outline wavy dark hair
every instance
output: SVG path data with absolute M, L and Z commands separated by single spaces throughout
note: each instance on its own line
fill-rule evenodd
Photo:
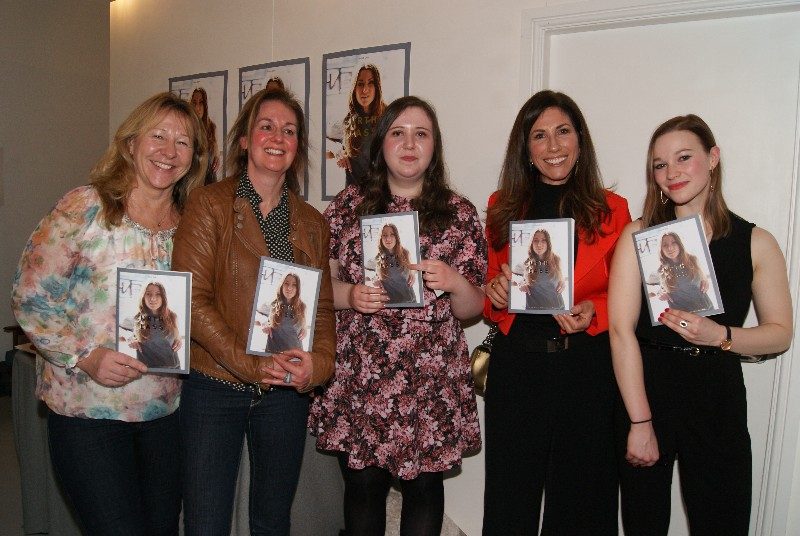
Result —
M 653 154 L 656 141 L 662 136 L 668 133 L 678 131 L 689 131 L 697 137 L 707 154 L 716 146 L 715 138 L 708 124 L 699 116 L 692 114 L 682 116 L 676 116 L 659 125 L 652 134 L 648 148 L 646 166 L 647 188 L 642 217 L 643 225 L 647 227 L 670 221 L 676 218 L 674 203 L 666 196 L 664 196 L 666 203 L 661 203 L 661 191 L 655 180 L 655 176 L 653 168 Z M 731 230 L 731 219 L 729 210 L 722 194 L 722 164 L 721 159 L 710 173 L 710 189 L 702 215 L 704 219 L 711 227 L 713 239 L 727 236 Z
M 421 194 L 411 201 L 412 207 L 419 213 L 420 227 L 421 231 L 442 230 L 451 224 L 456 212 L 455 208 L 451 203 L 451 198 L 454 193 L 449 184 L 444 158 L 440 127 L 434 109 L 427 101 L 415 96 L 407 96 L 397 99 L 388 105 L 376 126 L 370 148 L 370 158 L 369 177 L 361 188 L 364 198 L 356 208 L 356 213 L 360 216 L 385 213 L 391 200 L 391 194 L 388 182 L 388 169 L 383 153 L 383 142 L 392 125 L 402 112 L 409 108 L 420 108 L 431 120 L 434 145 L 431 161 L 425 172 Z
M 529 286 L 535 283 L 541 270 L 540 266 L 545 265 L 547 274 L 552 274 L 552 278 L 561 281 L 563 277 L 560 267 L 560 258 L 554 253 L 549 232 L 544 229 L 537 229 L 532 235 L 528 250 L 528 257 L 525 261 L 525 267 L 524 280 Z M 546 242 L 547 246 L 544 255 L 540 257 L 534 250 L 534 241 L 537 234 L 542 236 Z
M 300 191 L 300 180 L 308 164 L 308 136 L 302 107 L 292 92 L 284 89 L 273 89 L 269 90 L 265 88 L 254 94 L 243 106 L 228 134 L 228 143 L 227 166 L 232 176 L 239 177 L 247 170 L 248 160 L 247 150 L 241 147 L 240 141 L 242 137 L 248 138 L 254 126 L 261 105 L 266 102 L 275 101 L 282 103 L 295 113 L 296 119 L 298 146 L 295 158 L 291 166 L 286 172 L 285 183 L 289 190 L 299 195 Z
M 601 233 L 601 226 L 612 214 L 605 198 L 605 191 L 589 130 L 583 115 L 576 103 L 568 96 L 562 93 L 546 90 L 535 93 L 522 107 L 516 118 L 510 134 L 506 152 L 500 175 L 496 201 L 487 211 L 487 229 L 491 246 L 498 251 L 508 243 L 508 226 L 510 221 L 524 218 L 532 199 L 535 182 L 540 180 L 540 172 L 531 163 L 529 148 L 529 139 L 532 126 L 544 111 L 554 107 L 563 111 L 571 121 L 579 140 L 579 154 L 558 209 L 559 216 L 575 218 L 577 228 L 585 233 L 587 241 L 592 244 Z

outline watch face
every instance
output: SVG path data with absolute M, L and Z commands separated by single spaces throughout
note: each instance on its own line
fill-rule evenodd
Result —
M 729 339 L 722 341 L 721 345 L 720 343 L 720 348 L 724 351 L 729 351 L 732 345 L 732 341 Z

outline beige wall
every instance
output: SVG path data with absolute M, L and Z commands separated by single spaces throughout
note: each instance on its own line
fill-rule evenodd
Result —
M 0 306 L 0 325 L 5 326 L 14 322 L 8 299 L 12 280 L 21 251 L 39 220 L 62 194 L 87 180 L 88 171 L 108 145 L 109 45 L 108 0 L 72 0 L 46 1 L 0 0 L 0 63 L 2 70 L 0 85 L 0 286 L 3 299 Z M 3 333 L 1 350 L 10 349 L 11 337 Z

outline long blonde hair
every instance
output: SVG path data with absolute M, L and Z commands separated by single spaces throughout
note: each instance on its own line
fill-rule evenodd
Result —
M 676 116 L 659 125 L 652 134 L 648 148 L 646 166 L 646 172 L 647 190 L 641 219 L 644 227 L 648 227 L 674 220 L 676 216 L 674 203 L 667 197 L 663 197 L 665 203 L 661 202 L 663 194 L 656 182 L 653 167 L 653 154 L 656 141 L 662 136 L 668 133 L 678 131 L 689 131 L 698 138 L 706 153 L 710 153 L 711 149 L 717 145 L 713 134 L 707 123 L 697 115 L 691 114 L 683 116 Z M 722 164 L 721 159 L 710 173 L 710 189 L 702 215 L 705 222 L 710 225 L 712 232 L 712 240 L 729 235 L 731 228 L 731 219 L 729 210 L 722 194 Z
M 553 252 L 552 247 L 551 239 L 548 231 L 544 229 L 538 229 L 533 233 L 528 250 L 528 257 L 525 262 L 525 270 L 524 279 L 527 285 L 533 285 L 537 279 L 541 271 L 540 266 L 544 266 L 544 271 L 557 281 L 561 281 L 562 277 L 562 273 L 560 267 L 560 258 Z M 533 243 L 537 234 L 543 235 L 547 244 L 547 248 L 543 256 L 539 257 L 534 250 Z
M 169 92 L 154 95 L 135 108 L 122 123 L 116 132 L 112 143 L 90 173 L 90 183 L 95 189 L 100 197 L 102 208 L 100 216 L 108 228 L 119 225 L 126 209 L 126 203 L 136 184 L 135 168 L 130 149 L 130 143 L 160 121 L 168 112 L 173 111 L 183 119 L 192 141 L 193 156 L 191 166 L 187 172 L 174 186 L 172 193 L 173 203 L 180 213 L 183 209 L 189 193 L 193 188 L 203 183 L 208 163 L 208 151 L 205 131 L 190 103 Z

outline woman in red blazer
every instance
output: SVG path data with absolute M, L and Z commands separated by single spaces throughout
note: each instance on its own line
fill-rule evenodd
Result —
M 486 290 L 485 317 L 499 324 L 500 332 L 494 341 L 485 401 L 486 415 L 486 480 L 483 535 L 538 534 L 543 491 L 545 496 L 541 533 L 579 536 L 617 534 L 617 480 L 614 453 L 613 416 L 616 391 L 609 352 L 607 308 L 608 269 L 617 239 L 630 218 L 626 200 L 603 187 L 589 130 L 580 110 L 573 100 L 561 93 L 542 90 L 523 104 L 512 129 L 497 191 L 490 198 L 487 213 L 487 236 L 490 246 Z M 509 222 L 517 220 L 563 218 L 575 219 L 574 305 L 568 315 L 517 315 L 507 312 L 511 276 L 508 239 Z

